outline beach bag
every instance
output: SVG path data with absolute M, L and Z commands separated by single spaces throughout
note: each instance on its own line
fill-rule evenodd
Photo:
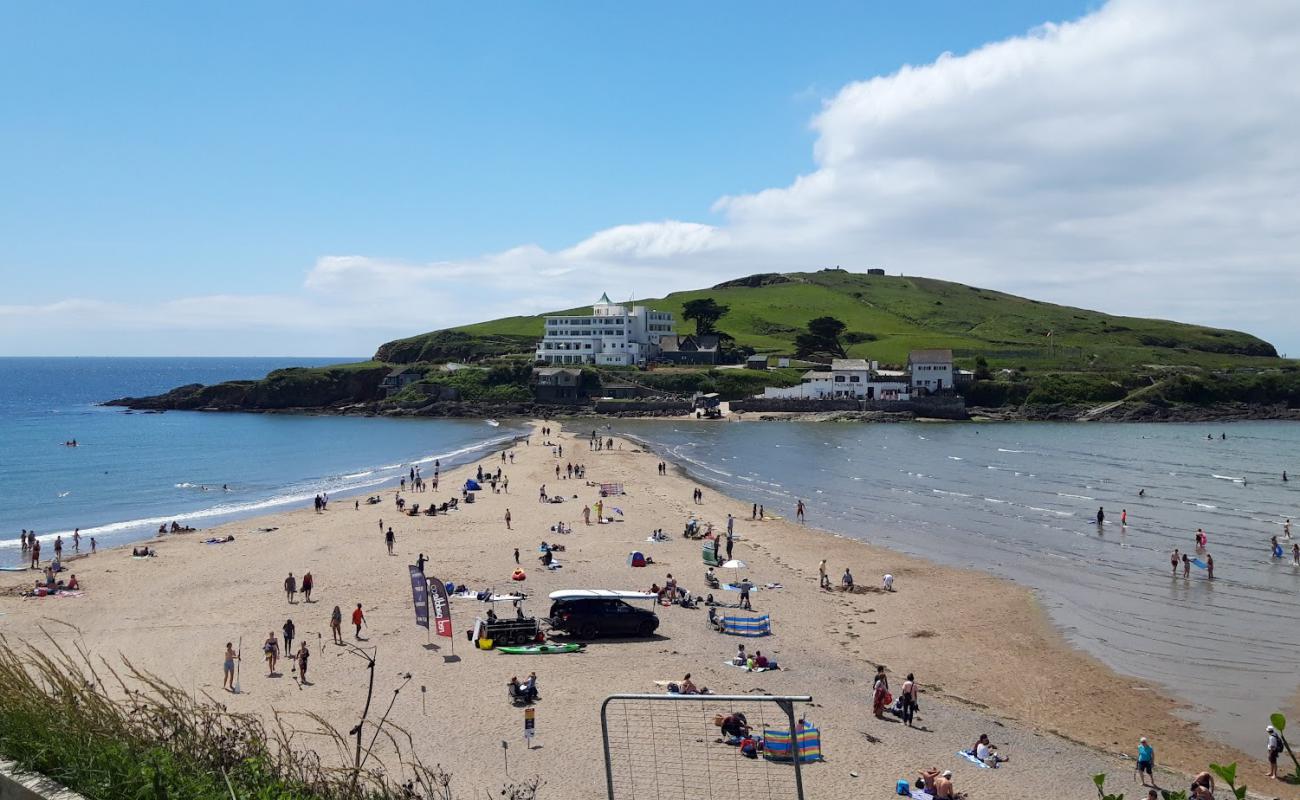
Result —
M 756 759 L 758 750 L 756 741 L 752 738 L 744 738 L 740 744 L 740 751 L 742 755 L 748 758 Z
M 904 779 L 897 780 L 895 794 L 900 796 L 909 797 L 911 796 L 911 790 L 910 783 Z

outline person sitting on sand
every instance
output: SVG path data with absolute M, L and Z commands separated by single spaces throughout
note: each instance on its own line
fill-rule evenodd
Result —
M 846 591 L 852 591 L 854 584 L 854 580 L 850 570 L 847 566 L 842 577 L 842 585 Z
M 1208 772 L 1203 771 L 1196 776 L 1193 781 L 1190 788 L 1191 793 L 1190 796 L 1193 800 L 1198 800 L 1203 797 L 1213 800 L 1214 780 L 1212 775 Z
M 754 668 L 765 669 L 769 667 L 770 665 L 769 659 L 761 653 L 761 650 L 756 650 L 753 658 L 754 664 Z
M 732 661 L 733 665 L 740 666 L 745 666 L 748 660 L 748 655 L 746 652 L 744 644 L 742 643 L 738 645 L 738 649 L 736 654 Z
M 706 694 L 708 690 L 697 687 L 691 679 L 691 674 L 687 673 L 680 685 L 680 694 L 693 695 Z
M 80 586 L 75 574 L 72 574 L 65 588 L 70 591 L 79 590 Z

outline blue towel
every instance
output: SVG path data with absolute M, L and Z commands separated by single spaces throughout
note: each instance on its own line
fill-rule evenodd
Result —
M 983 763 L 972 754 L 964 751 L 960 751 L 956 754 L 975 764 L 982 768 L 990 768 L 987 764 Z

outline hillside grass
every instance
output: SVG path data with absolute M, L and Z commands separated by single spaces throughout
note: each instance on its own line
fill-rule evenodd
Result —
M 635 302 L 677 315 L 679 333 L 693 332 L 692 324 L 681 318 L 684 303 L 706 297 L 731 308 L 717 326 L 739 344 L 761 353 L 793 354 L 795 336 L 815 317 L 830 315 L 846 322 L 848 332 L 867 339 L 847 345 L 849 357 L 868 358 L 892 365 L 903 365 L 912 349 L 951 348 L 959 364 L 971 366 L 976 356 L 984 355 L 991 367 L 1065 371 L 1125 371 L 1172 365 L 1194 366 L 1209 369 L 1282 365 L 1270 344 L 1246 333 L 1162 320 L 1124 317 L 1052 304 L 950 282 L 918 277 L 868 275 L 837 270 L 765 276 Z M 540 338 L 544 329 L 542 316 L 514 316 L 453 329 L 476 338 L 516 341 Z M 552 313 L 590 314 L 589 305 Z

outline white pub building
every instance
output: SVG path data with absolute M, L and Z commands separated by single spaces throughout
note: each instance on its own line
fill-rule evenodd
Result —
M 545 333 L 536 350 L 535 359 L 554 365 L 589 364 L 608 366 L 643 366 L 658 355 L 660 338 L 674 333 L 674 318 L 671 313 L 657 311 L 641 306 L 627 306 L 611 302 L 606 294 L 602 294 L 589 316 L 554 315 L 545 317 Z

